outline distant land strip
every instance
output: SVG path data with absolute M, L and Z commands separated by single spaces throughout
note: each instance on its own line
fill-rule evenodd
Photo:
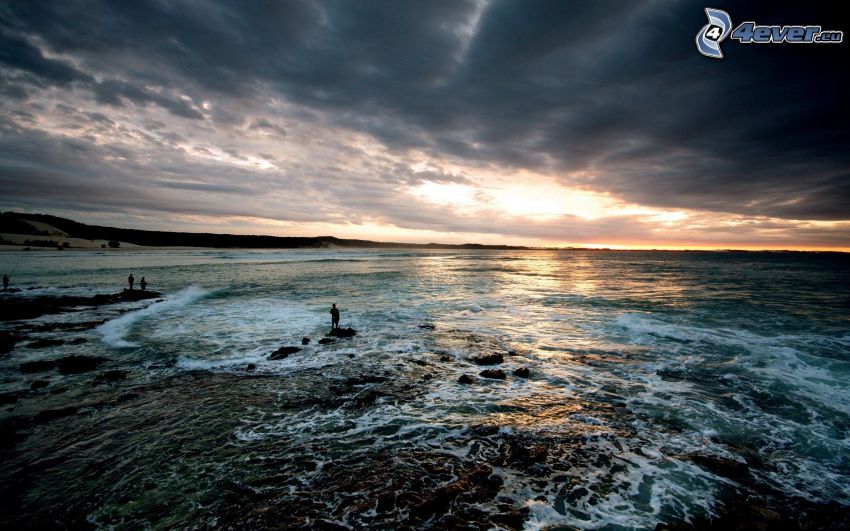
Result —
M 472 243 L 458 244 L 441 244 L 437 243 L 419 244 L 336 238 L 332 236 L 298 237 L 175 232 L 128 229 L 84 224 L 72 220 L 50 215 L 6 212 L 0 214 L 0 234 L 33 235 L 33 246 L 55 247 L 57 245 L 39 245 L 46 243 L 60 243 L 63 237 L 70 238 L 124 242 L 141 246 L 166 247 L 242 248 L 263 249 L 327 248 L 332 247 L 357 248 L 456 249 L 519 250 L 535 249 L 530 247 L 503 245 L 488 245 Z M 29 222 L 50 226 L 47 230 Z

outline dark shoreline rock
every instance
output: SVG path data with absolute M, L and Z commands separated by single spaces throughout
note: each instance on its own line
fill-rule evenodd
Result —
M 526 367 L 521 367 L 519 368 L 518 368 L 513 371 L 513 375 L 523 378 L 529 378 L 530 376 L 530 370 Z
M 62 339 L 40 339 L 29 342 L 25 346 L 26 348 L 31 349 L 37 349 L 64 345 L 65 341 Z
M 26 374 L 30 373 L 43 372 L 52 369 L 56 367 L 56 362 L 52 360 L 41 360 L 35 361 L 21 363 L 19 367 L 20 372 Z
M 121 292 L 114 294 L 100 294 L 89 297 L 81 296 L 45 296 L 30 298 L 3 298 L 0 302 L 0 321 L 10 321 L 32 319 L 44 315 L 68 312 L 79 306 L 95 306 L 152 299 L 160 297 L 161 293 L 152 291 L 130 290 L 125 289 Z
M 308 345 L 310 342 L 310 338 L 308 337 L 303 337 L 301 341 L 301 344 L 304 345 Z
M 0 354 L 5 354 L 11 351 L 14 347 L 16 343 L 20 338 L 17 336 L 9 332 L 4 331 L 0 333 Z
M 120 380 L 126 379 L 127 375 L 127 372 L 123 370 L 118 370 L 117 369 L 103 372 L 95 377 L 95 381 L 99 383 L 108 382 L 112 382 Z
M 497 365 L 503 363 L 504 361 L 502 354 L 496 353 L 486 355 L 473 358 L 472 359 L 476 364 L 481 365 Z
M 474 379 L 466 374 L 462 374 L 458 379 L 458 383 L 462 384 L 467 385 L 474 383 Z
M 324 345 L 331 344 L 335 342 L 335 338 L 326 337 L 321 339 L 318 342 L 319 344 Z
M 100 364 L 106 361 L 105 358 L 89 356 L 73 355 L 56 360 L 56 365 L 61 374 L 71 374 L 93 370 Z
M 357 331 L 350 327 L 348 328 L 336 328 L 332 330 L 327 335 L 327 336 L 343 338 L 353 337 L 357 335 Z
M 496 379 L 503 380 L 507 378 L 505 372 L 500 369 L 487 369 L 480 372 L 479 375 L 484 378 L 492 379 Z
M 300 351 L 301 349 L 297 347 L 284 346 L 271 353 L 268 359 L 271 360 L 281 360 L 286 358 L 290 355 Z

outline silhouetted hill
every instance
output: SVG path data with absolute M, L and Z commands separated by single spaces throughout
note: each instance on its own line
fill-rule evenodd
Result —
M 30 221 L 44 223 L 68 234 L 69 237 L 90 240 L 112 240 L 147 246 L 166 246 L 226 248 L 320 248 L 334 246 L 356 248 L 423 248 L 446 249 L 483 249 L 506 250 L 528 249 L 523 247 L 499 245 L 465 244 L 455 245 L 431 243 L 427 244 L 415 244 L 349 239 L 342 239 L 330 236 L 308 237 L 282 237 L 274 236 L 154 231 L 88 225 L 71 220 L 50 215 L 7 212 L 0 214 L 0 233 L 29 234 L 38 234 L 37 230 L 26 222 Z

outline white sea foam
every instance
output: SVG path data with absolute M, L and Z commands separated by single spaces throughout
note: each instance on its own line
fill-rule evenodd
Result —
M 189 286 L 163 301 L 152 304 L 142 309 L 128 313 L 98 326 L 96 330 L 101 336 L 103 343 L 114 348 L 130 348 L 139 347 L 137 343 L 127 340 L 126 337 L 137 323 L 145 319 L 169 312 L 189 304 L 211 293 L 197 286 Z

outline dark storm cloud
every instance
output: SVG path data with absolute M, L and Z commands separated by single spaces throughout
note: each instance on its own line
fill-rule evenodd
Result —
M 87 93 L 107 121 L 112 107 L 152 105 L 208 128 L 242 125 L 282 136 L 289 134 L 285 126 L 263 117 L 246 122 L 242 111 L 217 102 L 260 101 L 274 95 L 299 105 L 307 120 L 321 119 L 370 135 L 392 149 L 415 148 L 438 156 L 448 155 L 479 164 L 557 172 L 564 184 L 586 186 L 638 204 L 793 219 L 849 220 L 850 108 L 844 95 L 848 80 L 848 45 L 742 45 L 726 41 L 722 62 L 698 55 L 693 36 L 706 23 L 702 4 L 679 2 L 428 1 L 170 2 L 140 1 L 9 2 L 0 7 L 2 90 L 11 97 L 26 97 L 24 87 L 76 87 Z M 781 24 L 818 24 L 850 33 L 841 3 L 711 3 L 730 12 L 735 23 L 745 20 Z M 402 167 L 383 180 L 407 184 L 461 182 L 466 178 L 449 173 L 416 173 Z M 375 188 L 353 185 L 376 193 L 373 208 L 382 213 L 397 201 Z M 206 183 L 210 190 L 227 191 L 226 184 Z M 224 207 L 210 206 L 209 214 L 224 213 Z M 179 182 L 199 183 L 192 174 Z M 399 218 L 416 216 L 409 211 L 396 213 Z M 213 102 L 212 111 L 200 106 L 206 100 Z M 223 148 L 239 159 L 239 149 Z
M 49 83 L 65 86 L 75 81 L 93 82 L 93 78 L 80 72 L 66 62 L 46 58 L 39 49 L 24 39 L 8 35 L 0 30 L 0 61 L 8 68 L 28 73 Z

